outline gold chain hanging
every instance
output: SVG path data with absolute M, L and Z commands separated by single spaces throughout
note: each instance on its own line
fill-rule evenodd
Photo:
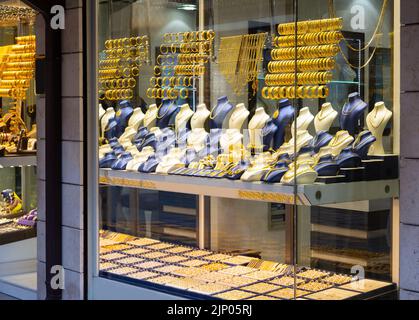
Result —
M 347 47 L 353 51 L 358 52 L 364 51 L 370 47 L 381 29 L 382 28 L 384 19 L 388 3 L 388 0 L 384 0 L 379 19 L 378 20 L 373 36 L 371 38 L 363 48 L 359 49 L 355 48 L 350 45 L 346 39 L 342 39 L 346 42 Z M 336 13 L 334 5 L 334 0 L 329 0 L 329 14 L 331 18 L 336 17 Z

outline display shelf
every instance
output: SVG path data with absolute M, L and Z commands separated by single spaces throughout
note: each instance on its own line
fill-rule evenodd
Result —
M 3 168 L 17 167 L 32 166 L 36 166 L 37 164 L 37 159 L 36 155 L 32 155 L 30 156 L 12 156 L 0 157 L 0 169 Z
M 225 179 L 213 179 L 197 177 L 191 177 L 151 174 L 123 171 L 117 171 L 106 169 L 100 169 L 100 183 L 105 185 L 136 188 L 197 195 L 215 197 L 289 204 L 295 204 L 307 206 L 315 206 L 348 202 L 394 198 L 399 196 L 399 180 L 386 180 L 331 184 L 324 184 L 318 183 L 310 185 L 298 185 L 296 196 L 294 194 L 294 186 L 278 184 L 266 184 L 259 182 L 252 183 L 239 181 L 232 181 Z

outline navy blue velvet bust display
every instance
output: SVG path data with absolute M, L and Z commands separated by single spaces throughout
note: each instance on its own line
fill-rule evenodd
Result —
M 158 111 L 157 120 L 157 127 L 161 128 L 162 129 L 169 127 L 173 127 L 174 129 L 175 124 L 175 120 L 177 115 L 179 111 L 179 107 L 176 104 L 176 100 L 164 99 Z
M 274 123 L 272 119 L 268 121 L 266 125 L 262 130 L 263 139 L 263 143 L 264 147 L 263 146 L 263 151 L 266 152 L 271 148 L 273 141 L 275 135 L 278 129 L 277 125 Z
M 310 144 L 314 152 L 314 153 L 318 153 L 320 150 L 322 148 L 328 145 L 333 138 L 333 136 L 328 133 L 324 131 L 319 131 L 316 136 L 312 141 Z
M 353 152 L 351 147 L 348 147 L 342 151 L 340 155 L 337 156 L 335 160 L 341 169 L 346 169 L 357 168 L 361 167 L 362 161 L 359 155 Z
M 356 153 L 364 160 L 367 159 L 369 150 L 371 146 L 375 143 L 377 139 L 374 137 L 370 131 L 366 131 L 366 132 L 361 133 L 354 145 L 353 150 Z
M 318 163 L 314 168 L 320 177 L 332 177 L 337 175 L 340 169 L 340 166 L 333 159 L 332 155 L 326 155 L 322 157 L 321 157 Z
M 291 124 L 294 120 L 295 114 L 295 109 L 292 105 L 288 99 L 284 99 L 279 102 L 278 109 L 273 116 L 273 120 L 277 127 L 277 130 L 274 137 L 274 141 L 273 146 L 275 150 L 279 149 L 283 145 L 285 141 L 285 135 L 287 126 Z
M 124 100 L 119 103 L 119 109 L 116 114 L 116 119 L 115 117 L 117 124 L 116 131 L 117 137 L 119 137 L 124 133 L 126 128 L 127 128 L 129 121 L 134 111 L 134 110 L 131 103 L 127 100 Z
M 125 170 L 127 166 L 127 165 L 133 158 L 133 156 L 128 152 L 123 152 L 125 153 L 121 154 L 119 158 L 113 163 L 111 168 L 114 170 Z
M 350 135 L 355 135 L 359 129 L 359 121 L 363 116 L 368 106 L 360 97 L 359 93 L 353 93 L 348 96 L 348 101 L 342 109 L 340 117 L 340 121 L 341 129 L 348 131 Z
M 212 111 L 209 125 L 211 130 L 218 129 L 222 129 L 223 127 L 224 122 L 226 119 L 229 113 L 233 110 L 233 106 L 228 100 L 227 96 L 225 96 L 218 98 L 217 103 L 217 104 Z

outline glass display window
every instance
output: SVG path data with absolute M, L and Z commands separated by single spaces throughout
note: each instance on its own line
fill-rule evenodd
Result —
M 392 215 L 397 208 L 392 204 L 399 192 L 399 168 L 397 123 L 399 108 L 394 99 L 394 88 L 398 78 L 393 66 L 394 50 L 393 18 L 395 2 L 389 0 L 353 2 L 336 0 L 300 1 L 214 1 L 151 1 L 127 3 L 102 1 L 94 6 L 97 19 L 97 88 L 96 111 L 89 124 L 95 128 L 96 156 L 93 166 L 99 177 L 91 182 L 97 187 L 97 209 L 92 223 L 93 271 L 91 279 L 98 289 L 113 285 L 117 289 L 109 296 L 92 290 L 91 297 L 125 297 L 128 293 L 121 284 L 130 284 L 130 298 L 158 297 L 233 300 L 324 300 L 367 299 L 395 294 Z

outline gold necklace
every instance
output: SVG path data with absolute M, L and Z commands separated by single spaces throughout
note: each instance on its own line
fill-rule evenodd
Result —
M 318 116 L 318 120 L 322 121 L 334 113 L 334 110 L 331 110 L 330 113 L 329 113 L 323 117 L 322 116 L 322 115 L 324 111 L 322 109 Z
M 218 117 L 218 116 L 222 111 L 223 107 L 229 104 L 229 101 L 226 102 L 221 106 L 218 107 L 216 106 L 213 111 L 212 111 L 210 115 L 210 119 L 213 120 Z M 215 112 L 217 108 L 219 109 L 218 113 L 214 115 L 213 116 L 214 110 Z
M 384 115 L 381 120 L 379 124 L 376 127 L 374 124 L 373 119 L 371 119 L 371 124 L 374 129 L 375 129 L 379 128 L 384 121 L 385 119 L 385 115 Z M 375 120 L 377 118 L 378 114 L 379 109 L 378 111 L 377 109 L 375 116 L 374 117 Z
M 163 106 L 163 104 L 158 108 L 157 117 L 157 119 L 161 120 L 162 119 L 167 115 L 172 107 L 173 107 L 174 103 L 173 101 L 168 107 L 166 111 L 163 115 L 160 116 L 160 110 Z

